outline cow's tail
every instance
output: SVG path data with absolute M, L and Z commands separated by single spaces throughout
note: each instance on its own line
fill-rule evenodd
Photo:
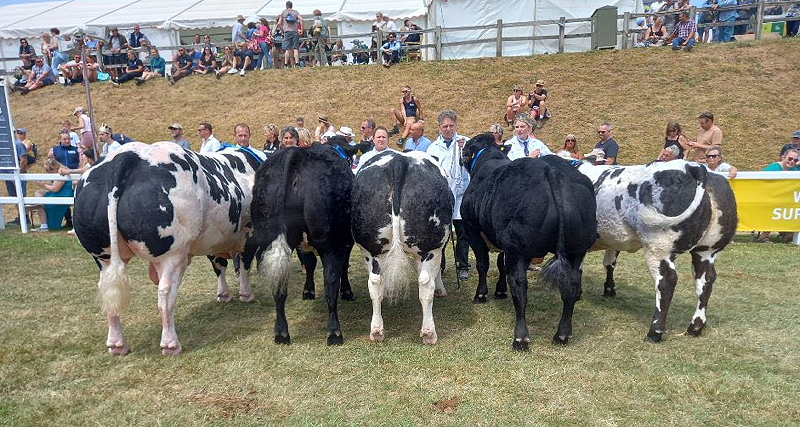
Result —
M 564 187 L 560 184 L 565 178 L 557 176 L 558 172 L 550 165 L 546 165 L 545 175 L 555 204 L 558 220 L 555 255 L 543 268 L 540 275 L 542 279 L 553 287 L 559 289 L 563 296 L 565 294 L 571 295 L 576 298 L 580 296 L 580 285 L 579 270 L 572 263 L 567 253 L 565 239 L 566 232 L 564 209 Z
M 276 290 L 286 291 L 282 288 L 288 283 L 288 277 L 290 264 L 291 250 L 287 242 L 285 232 L 278 236 L 262 254 L 258 264 L 259 276 L 265 284 L 269 286 L 274 294 Z
M 703 201 L 706 191 L 706 182 L 708 178 L 708 174 L 703 166 L 694 166 L 687 164 L 686 169 L 687 174 L 693 178 L 695 182 L 695 190 L 693 199 L 689 205 L 680 215 L 674 216 L 668 216 L 663 214 L 655 207 L 651 205 L 644 206 L 640 212 L 640 216 L 644 224 L 650 227 L 657 227 L 662 228 L 674 226 L 684 221 L 691 216 Z
M 408 161 L 400 161 L 400 166 L 395 170 L 392 183 L 393 187 L 391 195 L 392 211 L 391 217 L 392 237 L 390 247 L 381 268 L 381 281 L 384 286 L 384 294 L 388 300 L 396 300 L 406 296 L 408 289 L 408 282 L 409 260 L 403 249 L 403 228 L 400 214 L 403 188 L 408 170 Z M 398 156 L 397 160 L 407 160 Z
M 126 264 L 121 258 L 117 215 L 121 183 L 126 178 L 121 175 L 128 169 L 126 159 L 136 160 L 131 156 L 121 155 L 119 159 L 108 185 L 108 196 L 107 217 L 110 242 L 109 248 L 110 256 L 109 262 L 102 265 L 98 285 L 102 309 L 109 315 L 118 315 L 130 305 L 130 278 L 127 272 Z
M 275 199 L 278 205 L 275 210 L 278 216 L 275 220 L 275 224 L 263 224 L 262 227 L 270 228 L 277 225 L 278 235 L 273 241 L 263 241 L 256 231 L 257 241 L 260 249 L 263 248 L 258 264 L 259 276 L 264 284 L 272 289 L 273 294 L 277 291 L 285 292 L 288 284 L 288 279 L 292 248 L 288 244 L 286 233 L 286 219 L 283 215 L 286 211 L 287 198 L 295 178 L 293 172 L 296 163 L 300 160 L 299 156 L 303 153 L 296 150 L 287 151 L 283 164 L 283 170 L 280 176 L 283 181 L 277 188 Z

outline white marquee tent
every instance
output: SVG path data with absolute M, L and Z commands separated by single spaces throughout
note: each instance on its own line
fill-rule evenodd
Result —
M 54 26 L 67 33 L 83 28 L 119 27 L 121 33 L 127 35 L 135 24 L 139 24 L 144 32 L 156 46 L 178 45 L 180 32 L 230 27 L 238 14 L 250 21 L 264 16 L 272 22 L 285 7 L 285 0 L 61 0 L 30 3 L 22 0 L 19 3 L 0 7 L 0 58 L 16 58 L 19 37 L 27 37 L 36 48 L 41 42 L 40 36 Z M 467 27 L 458 31 L 444 31 L 442 37 L 444 43 L 495 37 L 495 29 L 469 29 L 477 26 L 495 24 L 499 18 L 506 23 L 565 18 L 587 18 L 599 7 L 610 5 L 619 7 L 619 13 L 643 11 L 642 0 L 355 0 L 297 0 L 294 7 L 307 19 L 313 9 L 320 9 L 340 36 L 368 33 L 376 11 L 382 11 L 402 27 L 402 19 L 411 19 L 423 28 L 444 27 Z M 504 56 L 526 55 L 557 52 L 557 41 L 506 42 L 503 48 Z M 495 52 L 494 42 L 444 47 L 442 59 L 493 56 Z M 503 29 L 503 37 L 525 37 L 558 34 L 558 26 L 550 25 L 537 27 L 523 26 Z M 589 38 L 567 39 L 566 51 L 589 50 Z M 587 22 L 566 25 L 566 34 L 588 33 L 591 27 Z M 9 69 L 16 65 L 16 61 L 3 61 L 0 68 Z M 432 43 L 433 37 L 426 36 L 426 43 Z

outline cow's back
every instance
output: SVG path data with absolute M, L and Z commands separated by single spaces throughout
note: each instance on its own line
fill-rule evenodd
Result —
M 350 230 L 350 208 L 353 174 L 347 163 L 332 148 L 322 145 L 315 145 L 308 148 L 291 147 L 280 150 L 271 156 L 256 173 L 252 218 L 257 240 L 265 248 L 280 235 L 284 233 L 290 247 L 295 248 L 304 240 L 318 249 L 333 242 L 353 242 Z
M 76 195 L 75 227 L 81 243 L 90 253 L 103 257 L 110 243 L 108 213 L 109 193 L 114 189 L 112 195 L 117 202 L 116 217 L 111 221 L 135 255 L 149 259 L 167 254 L 171 250 L 193 255 L 240 251 L 245 235 L 244 224 L 248 221 L 249 205 L 252 199 L 249 180 L 253 174 L 243 162 L 231 164 L 230 159 L 221 154 L 205 156 L 183 150 L 173 143 L 157 143 L 150 145 L 132 143 L 126 145 L 85 174 L 79 183 Z

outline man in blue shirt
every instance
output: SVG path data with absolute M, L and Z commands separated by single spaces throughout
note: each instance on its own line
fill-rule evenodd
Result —
M 54 84 L 55 80 L 55 76 L 51 67 L 43 62 L 42 57 L 37 57 L 31 70 L 28 76 L 28 83 L 23 87 L 13 87 L 12 90 L 19 90 L 24 95 L 31 91 L 45 86 Z
M 410 132 L 410 136 L 405 142 L 404 151 L 427 151 L 427 150 L 431 143 L 431 141 L 423 135 L 424 131 L 424 127 L 422 123 L 416 122 L 411 125 Z
M 394 63 L 398 63 L 400 58 L 400 52 L 401 46 L 400 42 L 396 40 L 396 33 L 390 33 L 387 42 L 383 44 L 382 48 L 383 52 L 383 63 L 384 67 L 388 68 Z
M 61 131 L 59 134 L 59 144 L 52 148 L 53 157 L 56 161 L 70 169 L 77 169 L 79 166 L 79 155 L 77 147 L 71 145 L 71 139 L 68 131 Z
M 719 26 L 716 30 L 715 42 L 728 42 L 732 38 L 734 26 Z M 726 10 L 720 11 L 717 20 L 718 23 L 728 23 L 736 20 L 738 16 L 738 10 Z M 712 5 L 712 11 L 716 11 L 720 7 L 734 6 L 737 5 L 737 0 L 718 0 L 716 4 Z

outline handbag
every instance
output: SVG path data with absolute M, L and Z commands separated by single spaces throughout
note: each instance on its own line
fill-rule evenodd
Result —
M 98 81 L 106 81 L 110 79 L 110 74 L 103 72 L 98 72 L 97 75 Z
M 261 53 L 261 49 L 260 46 L 255 37 L 253 37 L 247 41 L 247 48 L 256 54 Z

